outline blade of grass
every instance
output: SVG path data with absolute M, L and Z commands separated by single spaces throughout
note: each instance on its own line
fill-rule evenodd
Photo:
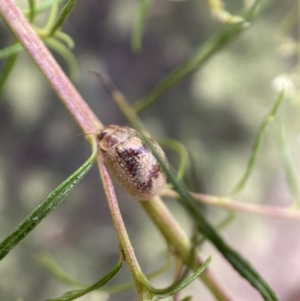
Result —
M 102 278 L 101 279 L 90 286 L 86 288 L 77 290 L 70 291 L 66 293 L 61 297 L 53 299 L 49 299 L 46 301 L 70 301 L 76 299 L 89 293 L 100 288 L 113 278 L 119 271 L 121 268 L 123 264 L 123 259 L 122 254 L 117 264 L 109 271 L 109 273 Z
M 89 159 L 78 169 L 68 178 L 49 194 L 39 206 L 29 214 L 21 224 L 8 236 L 0 243 L 0 261 L 16 246 L 49 214 L 57 207 L 72 190 L 85 176 L 94 164 L 96 157 L 96 153 L 97 149 L 96 146 L 93 146 L 93 152 Z
M 76 0 L 68 0 L 68 1 L 63 8 L 56 22 L 55 22 L 50 30 L 50 36 L 55 33 L 58 29 L 62 27 L 63 24 L 69 15 L 74 6 L 76 2 Z
M 232 192 L 231 195 L 235 196 L 242 191 L 243 187 L 244 188 L 255 165 L 265 134 L 268 127 L 274 120 L 279 109 L 284 99 L 284 90 L 282 90 L 278 95 L 277 99 L 276 99 L 275 103 L 270 112 L 264 119 L 259 128 L 251 153 L 245 172 L 241 179 L 240 179 L 235 187 Z
M 136 112 L 140 112 L 158 99 L 162 95 L 179 82 L 196 71 L 210 58 L 217 52 L 224 48 L 228 43 L 234 41 L 232 40 L 241 32 L 247 28 L 250 21 L 252 21 L 257 12 L 258 8 L 262 9 L 268 1 L 256 1 L 244 15 L 246 22 L 236 23 L 238 24 L 228 25 L 223 29 L 210 38 L 207 42 L 198 49 L 191 58 L 179 66 L 162 80 L 153 90 L 144 97 L 132 105 Z
M 152 2 L 152 0 L 141 0 L 139 6 L 137 14 L 135 20 L 132 36 L 131 45 L 133 50 L 137 52 L 141 51 L 142 49 L 142 37 L 146 19 L 149 8 Z
M 9 57 L 3 70 L 1 73 L 0 78 L 0 95 L 6 82 L 14 66 L 18 56 L 18 53 L 14 53 Z

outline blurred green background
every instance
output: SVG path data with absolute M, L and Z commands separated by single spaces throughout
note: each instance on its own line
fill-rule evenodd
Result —
M 272 83 L 278 75 L 296 73 L 298 59 L 284 38 L 298 39 L 297 25 L 280 37 L 280 24 L 298 2 L 288 1 L 273 1 L 256 21 L 232 43 L 206 63 L 197 73 L 178 84 L 140 115 L 152 135 L 157 138 L 168 137 L 181 141 L 189 152 L 191 163 L 186 179 L 191 190 L 216 195 L 228 195 L 244 172 L 259 125 L 271 108 L 277 96 Z M 133 102 L 147 94 L 166 75 L 175 67 L 186 60 L 203 43 L 224 25 L 212 18 L 206 2 L 193 0 L 180 1 L 154 0 L 148 15 L 143 40 L 143 51 L 137 54 L 131 50 L 130 41 L 139 0 L 84 0 L 77 3 L 63 29 L 75 42 L 74 54 L 79 64 L 80 78 L 75 84 L 81 94 L 104 124 L 126 124 L 125 119 L 90 70 L 102 71 L 109 75 L 118 88 Z M 41 74 L 26 54 L 22 52 L 0 98 L 0 241 L 10 233 L 42 200 L 54 188 L 86 160 L 91 151 L 83 136 L 76 137 L 81 131 L 46 83 Z M 118 243 L 109 213 L 96 166 L 65 201 L 0 263 L 0 301 L 41 301 L 59 296 L 70 288 L 59 283 L 36 261 L 40 253 L 49 252 L 65 270 L 81 282 L 91 284 L 106 273 L 117 262 L 119 254 Z M 300 275 L 300 230 L 299 223 L 238 212 L 235 221 L 223 232 L 224 238 L 253 264 L 283 301 L 300 301 L 299 279 Z M 268 130 L 255 169 L 247 186 L 237 201 L 274 206 L 291 206 L 292 196 L 287 183 L 278 145 L 278 128 L 274 123 Z M 120 205 L 129 234 L 144 272 L 150 273 L 159 268 L 166 260 L 166 245 L 137 202 L 116 188 Z M 211 267 L 238 300 L 253 301 L 262 299 L 225 261 L 210 245 L 206 244 L 202 249 L 203 254 L 213 256 Z M 299 153 L 300 147 L 299 98 L 296 84 L 282 106 L 279 114 L 286 130 L 287 143 L 296 171 L 300 166 Z M 135 290 L 108 297 L 106 293 L 94 293 L 78 299 L 82 301 L 103 300 L 137 300 Z M 215 300 L 202 284 L 196 281 L 181 294 L 193 294 L 196 300 Z M 192 226 L 189 218 L 175 201 L 167 200 L 167 204 L 186 230 L 191 234 Z M 13 43 L 15 39 L 1 20 L 0 27 L 0 50 Z M 223 210 L 210 207 L 203 207 L 210 221 L 216 225 L 225 215 Z M 111 283 L 118 284 L 131 280 L 127 267 L 123 267 L 120 273 Z M 242 1 L 226 1 L 226 9 L 237 14 L 243 7 Z M 162 287 L 171 282 L 171 273 L 154 280 L 154 285 Z M 48 14 L 41 14 L 36 24 L 44 25 Z M 169 160 L 176 166 L 176 156 L 168 151 Z M 68 72 L 65 62 L 54 53 L 63 68 Z M 27 1 L 17 1 L 25 9 Z M 0 61 L 1 69 L 6 61 Z

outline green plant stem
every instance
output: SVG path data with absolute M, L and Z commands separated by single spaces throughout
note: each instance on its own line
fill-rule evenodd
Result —
M 103 127 L 102 123 L 98 119 L 93 112 L 82 98 L 55 60 L 49 51 L 34 31 L 22 13 L 13 0 L 0 0 L 0 14 L 19 41 L 39 68 L 52 88 L 67 108 L 75 120 L 85 133 L 89 133 L 97 131 Z
M 149 201 L 139 202 L 169 244 L 175 247 L 178 254 L 189 267 L 195 271 L 202 265 L 204 261 L 201 256 L 193 251 L 193 247 L 190 240 L 184 232 L 178 223 L 174 218 L 168 209 L 158 196 Z M 205 284 L 218 301 L 224 301 L 235 300 L 224 286 L 219 281 L 209 267 L 200 275 L 200 278 Z

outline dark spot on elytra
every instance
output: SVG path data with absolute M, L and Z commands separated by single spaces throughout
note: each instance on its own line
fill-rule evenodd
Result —
M 160 173 L 161 173 L 161 169 L 159 165 L 154 165 L 150 171 L 150 178 L 158 179 L 156 178 L 158 178 Z
M 161 173 L 161 170 L 159 165 L 154 165 L 150 171 L 149 172 L 148 181 L 145 183 L 139 183 L 139 187 L 144 191 L 150 191 L 152 189 L 153 185 L 153 180 L 158 178 L 160 173 Z
M 161 172 L 161 167 L 157 164 L 153 165 L 151 169 L 146 171 L 141 169 L 144 168 L 140 163 L 139 156 L 141 154 L 145 155 L 145 151 L 150 153 L 147 147 L 141 147 L 137 149 L 129 149 L 131 148 L 125 149 L 117 150 L 118 160 L 120 159 L 124 166 L 124 168 L 130 177 L 134 180 L 135 184 L 140 191 L 150 191 L 153 186 L 153 181 L 158 178 Z M 139 181 L 139 173 L 141 173 L 148 172 L 147 181 Z M 144 167 L 146 168 L 150 168 L 149 167 Z
M 124 165 L 125 170 L 133 177 L 139 176 L 138 175 L 138 173 L 141 167 L 140 164 L 138 156 L 141 154 L 146 150 L 143 148 L 134 149 L 128 148 L 129 149 L 124 148 L 126 149 L 117 150 L 117 154 L 118 156 L 121 160 Z

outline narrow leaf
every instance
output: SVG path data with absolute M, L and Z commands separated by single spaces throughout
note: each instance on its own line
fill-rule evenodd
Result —
M 5 48 L 0 50 L 0 59 L 8 58 L 9 57 L 17 53 L 23 49 L 20 43 L 18 43 L 18 42 L 14 44 Z
M 174 150 L 177 154 L 179 158 L 179 162 L 178 166 L 177 173 L 179 179 L 182 179 L 183 177 L 184 176 L 189 164 L 189 159 L 187 151 L 184 145 L 180 142 L 176 140 L 170 139 L 159 139 L 158 141 L 161 146 L 165 148 L 169 148 Z
M 279 94 L 275 103 L 269 114 L 265 117 L 260 126 L 256 137 L 247 166 L 246 171 L 233 190 L 232 195 L 237 195 L 244 188 L 255 165 L 265 134 L 269 124 L 273 122 L 278 110 L 284 99 L 284 90 L 282 90 Z
M 68 17 L 76 2 L 76 0 L 68 0 L 68 1 L 64 7 L 63 8 L 56 22 L 55 22 L 50 30 L 50 35 L 51 35 L 57 31 L 55 30 L 58 30 L 62 26 L 66 19 Z
M 278 298 L 270 287 L 251 265 L 237 252 L 228 245 L 206 219 L 200 210 L 196 202 L 191 196 L 182 181 L 178 179 L 174 172 L 172 171 L 160 157 L 150 142 L 144 137 L 142 131 L 139 135 L 143 136 L 145 142 L 157 159 L 160 165 L 167 175 L 174 187 L 181 197 L 180 202 L 194 220 L 200 232 L 210 240 L 215 246 L 239 273 L 243 277 L 248 280 L 249 283 L 259 291 L 265 301 L 278 301 Z M 138 123 L 132 121 L 137 128 Z
M 28 0 L 29 2 L 29 20 L 31 24 L 34 20 L 35 14 L 35 0 Z
M 67 46 L 67 47 L 71 49 L 74 48 L 75 44 L 73 39 L 68 35 L 65 33 L 61 31 L 56 31 L 54 35 L 54 37 L 64 42 Z
M 286 137 L 283 124 L 279 119 L 277 123 L 278 127 L 278 141 L 282 162 L 286 175 L 287 180 L 291 194 L 293 197 L 294 202 L 294 206 L 300 208 L 300 200 L 298 182 L 299 182 L 298 177 L 298 175 L 290 153 L 288 149 L 287 144 Z
M 84 287 L 84 285 L 80 283 L 67 274 L 56 262 L 49 254 L 45 253 L 41 254 L 38 258 L 39 263 L 43 265 L 59 282 L 72 286 L 79 287 Z
M 51 37 L 45 40 L 45 44 L 53 50 L 57 52 L 64 59 L 68 66 L 70 77 L 73 81 L 77 81 L 79 77 L 79 72 L 77 63 L 76 59 L 73 54 L 66 46 L 56 39 Z
M 192 297 L 190 296 L 186 296 L 188 297 L 185 297 L 179 301 L 192 301 Z
M 110 271 L 110 272 L 98 281 L 92 285 L 86 288 L 77 290 L 70 291 L 64 294 L 62 297 L 53 299 L 49 299 L 46 301 L 70 301 L 80 297 L 100 288 L 113 278 L 119 271 L 121 269 L 123 262 L 123 257 L 121 256 L 117 264 Z
M 3 70 L 0 75 L 0 95 L 2 91 L 7 79 L 9 76 L 14 66 L 18 56 L 18 53 L 15 53 L 11 55 L 7 61 L 5 66 Z
M 194 274 L 183 282 L 179 281 L 179 283 L 177 282 L 166 288 L 162 289 L 156 289 L 151 286 L 152 285 L 147 284 L 147 289 L 152 293 L 160 298 L 165 298 L 170 297 L 183 289 L 193 281 L 197 278 L 198 278 L 201 273 L 203 273 L 211 261 L 211 257 L 209 257 Z
M 57 17 L 59 6 L 59 0 L 54 0 L 51 6 L 51 8 L 47 22 L 46 26 L 45 27 L 46 30 L 50 31 L 53 27 L 55 23 L 55 21 Z
M 147 95 L 135 103 L 133 106 L 136 112 L 139 112 L 147 107 L 158 99 L 162 95 L 179 82 L 196 71 L 210 58 L 217 52 L 224 48 L 227 44 L 237 37 L 238 34 L 247 28 L 249 23 L 254 17 L 257 11 L 257 6 L 262 6 L 268 1 L 256 1 L 246 13 L 244 17 L 247 22 L 243 22 L 231 25 L 227 25 L 224 29 L 217 33 L 213 36 L 205 43 L 199 48 L 195 52 L 193 56 L 185 62 L 176 68 L 168 75 Z
M 44 2 L 37 6 L 36 6 L 35 10 L 35 14 L 37 14 L 43 12 L 51 7 L 55 1 L 59 3 L 65 0 L 45 0 L 47 1 L 42 1 Z M 29 17 L 31 11 L 30 9 L 26 9 L 22 11 L 24 12 L 23 13 L 27 16 Z
M 94 147 L 93 153 L 89 159 L 67 179 L 48 195 L 45 199 L 33 212 L 29 214 L 23 222 L 17 227 L 15 231 L 5 238 L 0 244 L 0 260 L 4 258 L 8 253 L 24 239 L 40 222 L 57 207 L 72 190 L 85 176 L 94 164 L 96 157 L 96 147 Z
M 152 2 L 152 0 L 141 0 L 139 6 L 137 14 L 134 25 L 133 31 L 131 45 L 132 43 L 132 49 L 137 52 L 141 50 L 142 48 L 142 37 L 146 18 L 150 5 Z

